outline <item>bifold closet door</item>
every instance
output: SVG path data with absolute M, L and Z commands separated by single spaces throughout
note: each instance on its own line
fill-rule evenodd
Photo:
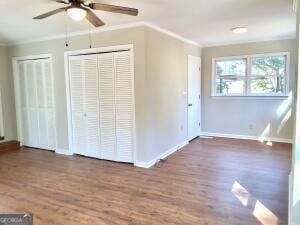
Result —
M 71 96 L 72 129 L 72 148 L 74 153 L 92 157 L 101 158 L 100 143 L 99 118 L 98 83 L 98 74 L 97 55 L 83 55 L 81 56 L 73 56 L 69 57 L 70 86 Z
M 71 110 L 72 130 L 72 148 L 74 153 L 108 160 L 124 162 L 133 162 L 133 109 L 133 81 L 131 59 L 130 51 L 122 51 L 120 52 L 115 52 L 86 55 L 72 56 L 69 57 L 69 69 Z
M 100 105 L 100 125 L 102 158 L 104 159 L 122 162 L 133 162 L 133 99 L 132 90 L 133 88 L 132 83 L 131 58 L 130 51 L 120 51 L 122 52 L 106 53 L 99 54 L 99 85 L 100 89 L 99 93 Z
M 134 105 L 133 98 L 134 100 L 133 91 L 133 80 L 132 73 L 131 56 L 130 51 L 123 51 L 114 53 L 115 80 L 115 111 L 116 143 L 117 157 L 117 161 L 124 162 L 133 162 L 133 124 L 133 103 Z
M 116 161 L 117 158 L 116 145 L 115 116 L 115 81 L 114 58 L 114 53 L 102 53 L 104 54 L 99 54 L 98 58 L 99 68 L 99 87 L 100 117 L 100 130 L 102 157 L 103 159 Z
M 55 150 L 56 142 L 54 101 L 53 98 L 53 80 L 51 72 L 51 63 L 49 59 L 39 59 L 35 60 L 19 61 L 18 68 L 20 99 L 21 102 L 20 109 L 22 124 L 22 141 L 24 145 L 32 147 L 50 150 Z

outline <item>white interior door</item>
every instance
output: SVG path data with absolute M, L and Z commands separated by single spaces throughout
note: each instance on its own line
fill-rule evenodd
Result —
M 44 59 L 39 59 L 19 61 L 17 62 L 18 80 L 19 81 L 18 90 L 20 102 L 18 111 L 19 110 L 21 122 L 21 142 L 25 145 L 31 147 L 50 150 L 55 150 L 56 144 L 55 115 L 53 93 L 53 79 L 51 71 L 51 63 L 50 59 L 46 58 Z
M 201 129 L 201 59 L 198 57 L 192 56 L 188 56 L 188 136 L 190 141 L 200 135 Z

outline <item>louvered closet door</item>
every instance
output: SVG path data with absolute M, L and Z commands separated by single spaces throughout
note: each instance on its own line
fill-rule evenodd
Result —
M 53 91 L 54 83 L 51 68 L 51 63 L 50 59 L 45 59 L 41 61 L 43 62 L 42 63 L 44 82 L 43 81 L 44 89 L 44 99 L 45 103 L 44 105 L 45 109 L 47 136 L 47 141 L 48 145 L 46 149 L 55 150 L 56 146 L 56 129 L 55 114 L 54 93 L 54 89 Z
M 37 104 L 38 124 L 38 138 L 39 142 L 38 147 L 43 149 L 47 149 L 48 147 L 48 140 L 47 119 L 47 111 L 45 99 L 45 93 L 46 95 L 45 88 L 45 75 L 43 69 L 43 65 L 42 60 L 37 60 L 34 62 L 35 70 L 36 82 L 37 100 Z
M 70 85 L 71 104 L 72 124 L 72 151 L 76 154 L 86 155 L 86 127 L 84 113 L 84 81 L 83 64 L 83 60 L 82 56 L 70 56 L 69 59 L 69 63 Z
M 92 157 L 101 158 L 100 143 L 99 115 L 99 100 L 98 89 L 99 91 L 98 84 L 98 71 L 97 54 L 87 55 L 83 57 L 83 63 L 84 85 L 84 112 L 86 132 L 86 155 Z
M 55 123 L 53 91 L 53 81 L 52 79 L 50 59 L 39 59 L 35 60 L 18 61 L 18 69 L 21 106 L 22 132 L 23 136 L 22 141 L 24 145 L 32 147 L 50 150 L 55 150 L 56 144 Z
M 115 160 L 115 162 L 117 158 L 116 149 L 116 142 L 115 119 L 115 84 L 114 61 L 114 53 L 103 53 L 98 56 L 99 68 L 99 89 L 100 111 L 100 136 L 101 144 L 102 158 L 108 160 Z
M 39 147 L 39 133 L 38 135 L 39 130 L 38 121 L 39 117 L 38 108 L 37 93 L 37 89 L 35 67 L 34 61 L 29 61 L 25 62 L 25 70 L 26 78 L 27 84 L 26 82 L 27 92 L 27 100 L 28 106 L 27 104 L 28 122 L 28 135 L 29 139 L 28 142 L 30 147 Z
M 69 62 L 71 95 L 72 121 L 73 153 L 79 154 L 92 157 L 101 158 L 100 143 L 99 115 L 98 76 L 98 72 L 97 55 L 83 55 L 81 56 L 73 56 L 69 58 Z
M 114 53 L 115 75 L 115 94 L 116 128 L 116 141 L 117 157 L 117 161 L 124 162 L 133 162 L 133 105 L 133 80 L 131 68 L 131 57 L 129 51 L 120 52 Z
M 28 146 L 30 145 L 29 139 L 29 135 L 28 116 L 28 112 L 27 93 L 27 79 L 25 71 L 25 62 L 22 62 L 22 61 L 18 63 L 19 86 L 20 96 L 21 106 L 20 104 L 21 118 L 21 122 L 22 136 L 23 134 L 22 141 L 21 139 L 23 145 Z

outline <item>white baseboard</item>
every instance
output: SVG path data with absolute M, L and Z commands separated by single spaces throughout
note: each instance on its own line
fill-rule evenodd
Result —
M 153 166 L 162 159 L 164 159 L 166 158 L 177 151 L 189 144 L 188 140 L 183 142 L 175 146 L 161 154 L 150 161 L 146 162 L 135 162 L 135 166 L 138 167 L 147 168 L 151 168 Z
M 289 200 L 288 217 L 288 225 L 292 225 L 293 223 L 292 218 L 293 220 L 293 172 L 291 171 L 289 175 Z
M 220 133 L 202 132 L 201 134 L 205 136 L 220 137 L 226 138 L 241 139 L 249 140 L 266 141 L 276 142 L 285 143 L 293 143 L 292 139 L 279 138 L 269 137 L 250 136 L 246 135 L 244 135 L 228 134 Z
M 57 154 L 68 155 L 72 155 L 69 151 L 68 149 L 57 148 L 55 151 Z

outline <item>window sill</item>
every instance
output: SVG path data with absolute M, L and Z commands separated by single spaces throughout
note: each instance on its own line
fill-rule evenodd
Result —
M 289 98 L 289 96 L 211 96 L 211 99 L 222 100 L 222 99 L 231 100 L 285 100 Z

